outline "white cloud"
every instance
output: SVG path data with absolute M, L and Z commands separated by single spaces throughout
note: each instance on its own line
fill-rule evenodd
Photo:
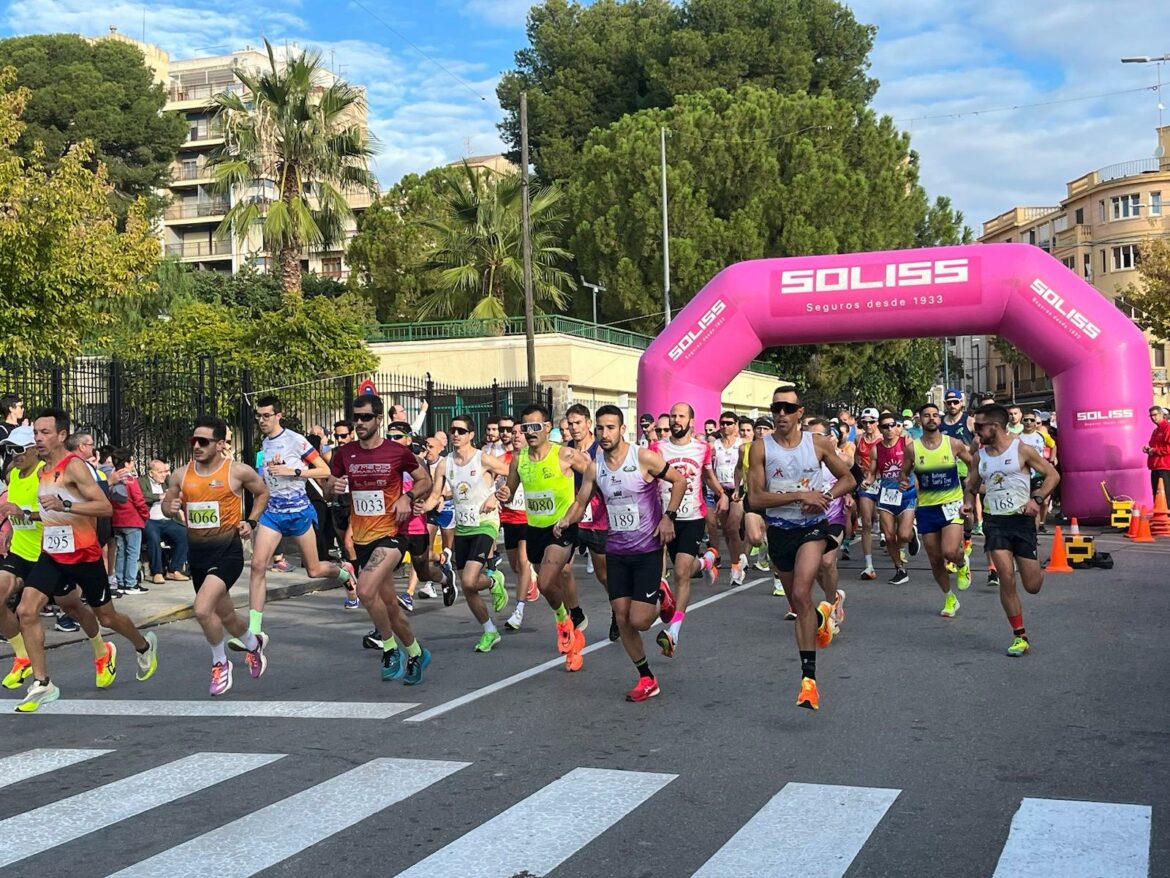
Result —
M 525 26 L 529 9 L 536 4 L 531 0 L 467 0 L 464 6 L 464 14 L 481 19 L 494 26 L 521 29 Z

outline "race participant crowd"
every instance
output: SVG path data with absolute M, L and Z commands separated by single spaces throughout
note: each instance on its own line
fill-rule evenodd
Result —
M 402 408 L 370 393 L 355 397 L 349 417 L 306 437 L 282 426 L 282 404 L 275 395 L 257 398 L 254 413 L 263 442 L 255 467 L 234 459 L 227 423 L 203 416 L 192 424 L 190 461 L 149 484 L 161 516 L 184 536 L 185 563 L 160 576 L 191 578 L 196 616 L 211 651 L 209 695 L 221 696 L 233 686 L 233 650 L 253 679 L 265 673 L 269 638 L 263 627 L 268 572 L 279 563 L 282 539 L 295 542 L 307 575 L 341 582 L 346 610 L 364 609 L 373 624 L 361 645 L 379 651 L 381 679 L 420 685 L 433 656 L 415 635 L 411 619 L 416 600 L 439 599 L 450 608 L 461 594 L 481 630 L 473 650 L 490 654 L 507 631 L 544 623 L 532 605 L 543 599 L 552 612 L 556 648 L 569 672 L 581 671 L 589 621 L 580 604 L 572 561 L 578 552 L 610 600 L 609 640 L 620 640 L 638 676 L 625 698 L 636 703 L 660 694 L 643 635 L 660 622 L 653 641 L 664 658 L 678 658 L 694 581 L 716 585 L 725 558 L 732 588 L 745 588 L 749 566 L 771 571 L 784 614 L 794 623 L 800 670 L 797 706 L 818 710 L 817 651 L 829 645 L 845 621 L 845 597 L 836 563 L 861 547 L 863 582 L 878 578 L 873 538 L 889 559 L 891 586 L 909 583 L 908 559 L 925 549 L 946 619 L 960 612 L 958 595 L 972 584 L 972 535 L 983 534 L 988 587 L 997 588 L 1011 632 L 1009 657 L 1030 651 L 1017 584 L 1036 595 L 1044 581 L 1036 543 L 1059 483 L 1055 429 L 1042 415 L 987 402 L 971 410 L 959 390 L 946 390 L 944 404 L 897 412 L 870 407 L 823 417 L 806 410 L 797 387 L 782 384 L 773 392 L 768 415 L 754 419 L 728 411 L 700 426 L 685 400 L 629 429 L 619 407 L 571 405 L 560 422 L 540 403 L 490 420 L 482 440 L 469 416 L 455 415 L 445 430 L 423 437 Z M 158 639 L 115 608 L 114 596 L 130 578 L 108 572 L 110 538 L 101 529 L 129 500 L 114 494 L 90 444 L 80 443 L 65 411 L 44 408 L 27 419 L 2 397 L 10 415 L 0 434 L 7 469 L 0 513 L 0 632 L 17 654 L 2 685 L 27 690 L 15 710 L 30 713 L 61 695 L 49 672 L 41 617 L 52 604 L 77 622 L 93 648 L 97 687 L 110 687 L 118 671 L 118 647 L 100 634 L 103 626 L 130 642 L 138 681 L 150 680 L 158 667 Z M 249 615 L 238 613 L 228 593 L 248 569 Z M 137 565 L 139 546 L 118 548 Z M 406 566 L 405 589 L 395 576 Z

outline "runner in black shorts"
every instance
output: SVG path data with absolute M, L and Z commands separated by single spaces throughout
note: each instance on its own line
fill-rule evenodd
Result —
M 10 461 L 5 487 L 7 491 L 2 516 L 3 526 L 0 530 L 0 550 L 6 553 L 0 560 L 0 632 L 15 652 L 11 671 L 3 678 L 3 687 L 16 690 L 33 673 L 14 610 L 19 602 L 25 579 L 41 552 L 42 523 L 33 516 L 38 512 L 37 494 L 39 487 L 38 473 L 43 464 L 38 460 L 32 428 L 25 426 L 14 428 L 0 444 L 1 457 Z

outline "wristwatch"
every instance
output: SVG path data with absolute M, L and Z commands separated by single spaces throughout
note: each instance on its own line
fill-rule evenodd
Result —
M 663 514 L 673 522 L 677 521 L 677 511 L 665 510 Z
M 250 528 L 254 530 L 258 528 L 258 519 L 246 519 L 245 523 L 249 525 Z
M 295 477 L 301 477 L 303 472 L 301 468 L 296 468 L 295 467 L 294 472 Z
M 68 512 L 72 510 L 73 503 L 71 499 L 63 499 L 62 503 L 64 511 Z

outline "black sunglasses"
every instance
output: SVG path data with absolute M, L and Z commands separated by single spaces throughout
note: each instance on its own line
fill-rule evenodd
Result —
M 470 434 L 472 431 L 466 428 L 452 426 L 449 432 L 455 435 L 463 435 Z
M 397 433 L 389 433 L 388 438 L 392 440 L 400 440 L 406 437 L 408 435 L 397 431 Z
M 731 420 L 724 420 L 720 422 L 721 426 L 733 426 L 737 424 L 737 421 Z
M 961 400 L 950 399 L 952 400 L 946 400 L 945 403 L 947 405 L 957 405 L 961 404 Z
M 771 403 L 771 410 L 773 414 L 793 414 L 800 410 L 803 406 L 799 403 L 785 402 L 781 401 Z
M 335 432 L 334 437 L 338 439 L 342 439 L 349 438 L 350 433 L 346 432 L 347 433 L 341 433 Z
M 655 428 L 655 432 L 659 434 L 664 434 L 670 431 L 669 427 L 664 428 L 660 427 Z
M 189 441 L 191 446 L 193 447 L 197 446 L 202 448 L 209 446 L 215 440 L 199 436 L 192 436 Z
M 1022 423 L 1035 423 L 1038 421 L 1034 418 L 1023 418 Z
M 894 429 L 897 424 L 895 423 L 883 423 L 879 425 L 879 429 L 883 430 Z
M 373 413 L 355 413 L 352 418 L 358 422 L 364 423 L 372 421 L 381 416 Z

